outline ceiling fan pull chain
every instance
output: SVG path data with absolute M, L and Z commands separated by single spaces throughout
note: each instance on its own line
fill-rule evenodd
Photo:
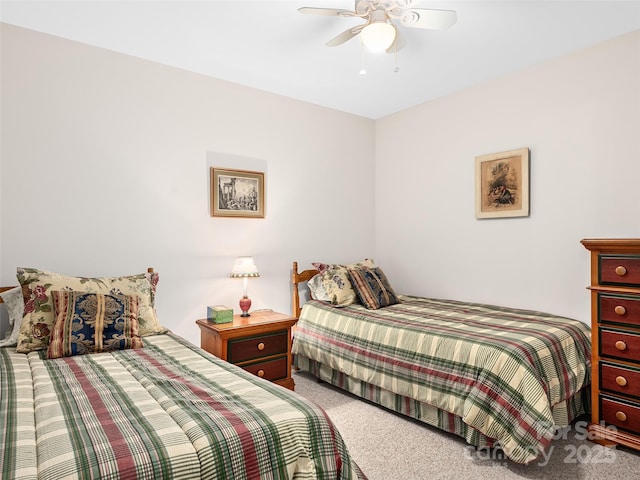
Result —
M 398 48 L 397 40 L 394 44 L 394 66 L 393 71 L 394 73 L 398 73 L 400 69 L 399 70 L 398 59 Z
M 367 74 L 365 66 L 365 50 L 364 43 L 361 42 L 361 68 L 359 72 L 360 75 L 363 76 Z

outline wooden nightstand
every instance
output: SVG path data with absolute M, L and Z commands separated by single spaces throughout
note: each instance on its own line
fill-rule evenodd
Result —
M 297 319 L 288 315 L 271 311 L 253 311 L 249 317 L 234 315 L 233 322 L 229 323 L 217 324 L 205 319 L 200 319 L 196 321 L 201 330 L 201 348 L 224 360 L 237 365 L 254 374 L 290 389 L 294 391 L 294 382 L 291 376 L 291 330 Z

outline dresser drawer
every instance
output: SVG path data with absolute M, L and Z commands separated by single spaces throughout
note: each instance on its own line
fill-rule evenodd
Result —
M 598 302 L 599 322 L 612 323 L 628 324 L 640 326 L 640 296 L 622 295 L 607 294 L 601 293 L 598 296 Z
M 627 402 L 603 395 L 600 395 L 600 418 L 607 423 L 628 431 L 635 432 L 640 432 L 640 404 L 633 402 Z
M 599 346 L 601 356 L 606 356 L 623 359 L 630 361 L 640 362 L 640 334 L 636 334 L 607 328 L 599 328 L 600 339 Z
M 288 330 L 278 332 L 250 337 L 246 337 L 236 340 L 229 340 L 228 345 L 227 360 L 232 363 L 239 363 L 259 358 L 285 353 L 288 351 Z
M 259 377 L 272 381 L 288 377 L 287 366 L 287 357 L 282 358 L 263 362 L 260 362 L 243 366 L 244 369 Z
M 617 285 L 640 286 L 640 255 L 613 255 L 599 254 L 599 284 Z
M 640 369 L 627 368 L 619 365 L 602 362 L 600 365 L 600 388 L 606 390 L 616 393 L 631 396 L 640 397 Z

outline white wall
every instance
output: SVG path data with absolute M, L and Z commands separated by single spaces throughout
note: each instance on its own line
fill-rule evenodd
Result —
M 223 303 L 236 309 L 242 285 L 226 277 L 236 255 L 254 254 L 262 275 L 248 286 L 255 308 L 290 309 L 290 263 L 295 259 L 306 267 L 313 260 L 348 262 L 372 255 L 399 292 L 471 300 L 544 310 L 588 321 L 588 254 L 578 240 L 588 237 L 640 235 L 639 162 L 635 142 L 640 126 L 640 31 L 582 51 L 419 106 L 376 122 L 8 25 L 1 24 L 0 285 L 15 284 L 15 266 L 32 266 L 77 275 L 113 275 L 137 273 L 152 265 L 160 274 L 158 309 L 162 322 L 196 344 L 200 338 L 194 320 L 203 316 L 207 305 Z M 523 147 L 531 148 L 531 215 L 525 218 L 478 220 L 474 218 L 474 156 Z M 267 216 L 264 220 L 210 218 L 208 208 L 208 167 L 212 165 L 265 170 L 267 181 Z
M 640 31 L 390 116 L 376 122 L 376 257 L 397 291 L 427 296 L 464 299 L 547 311 L 589 321 L 589 255 L 579 242 L 586 237 L 638 237 L 640 233 L 640 159 L 637 145 L 640 128 Z M 525 218 L 475 219 L 475 156 L 524 147 L 531 148 L 530 216 Z
M 72 275 L 96 276 L 140 273 L 152 265 L 160 275 L 157 306 L 161 322 L 197 345 L 200 337 L 194 320 L 206 316 L 206 305 L 225 304 L 239 311 L 237 303 L 242 294 L 242 282 L 227 278 L 236 255 L 254 255 L 262 277 L 250 281 L 249 292 L 254 307 L 290 312 L 290 265 L 295 259 L 308 268 L 311 261 L 354 261 L 374 253 L 373 202 L 374 121 L 350 115 L 1 23 L 1 82 L 0 285 L 14 285 L 16 266 L 43 268 Z M 210 218 L 209 211 L 209 166 L 265 170 L 267 199 L 265 219 Z

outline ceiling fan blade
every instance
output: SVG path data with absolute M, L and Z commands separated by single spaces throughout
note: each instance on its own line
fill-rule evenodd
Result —
M 312 7 L 302 7 L 298 8 L 298 12 L 305 14 L 319 15 L 336 16 L 350 16 L 355 13 L 352 11 L 341 9 L 320 8 Z
M 338 35 L 326 43 L 325 45 L 329 47 L 337 46 L 342 44 L 359 34 L 366 24 L 364 25 L 360 25 L 347 30 Z
M 449 28 L 457 22 L 457 14 L 455 11 L 447 10 L 424 9 L 413 8 L 404 11 L 400 21 L 405 26 L 414 28 L 435 29 L 441 30 Z

